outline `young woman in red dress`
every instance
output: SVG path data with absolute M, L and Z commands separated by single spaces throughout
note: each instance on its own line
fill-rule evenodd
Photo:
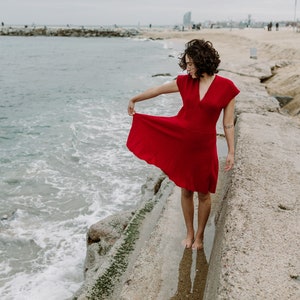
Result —
M 187 74 L 179 75 L 177 79 L 163 85 L 151 88 L 133 97 L 128 103 L 128 114 L 134 118 L 127 142 L 127 146 L 137 157 L 160 168 L 177 186 L 181 187 L 181 203 L 187 231 L 186 237 L 183 241 L 183 245 L 187 248 L 202 249 L 203 245 L 204 230 L 210 213 L 211 205 L 210 193 L 215 193 L 218 176 L 218 163 L 216 129 L 216 123 L 223 109 L 223 124 L 228 150 L 225 167 L 225 171 L 231 170 L 234 164 L 234 114 L 235 96 L 240 92 L 231 80 L 217 75 L 220 62 L 219 54 L 213 47 L 211 42 L 198 39 L 194 39 L 187 43 L 185 50 L 180 59 L 179 64 L 182 69 L 187 71 Z M 176 116 L 166 117 L 146 115 L 135 112 L 135 103 L 156 97 L 160 94 L 180 92 L 183 104 L 180 110 Z M 198 226 L 196 232 L 194 228 L 194 202 L 193 197 L 195 191 L 198 195 Z

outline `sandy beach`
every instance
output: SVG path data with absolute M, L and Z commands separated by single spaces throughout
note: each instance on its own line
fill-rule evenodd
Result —
M 149 214 L 141 228 L 139 250 L 131 253 L 129 266 L 117 286 L 111 299 L 135 300 L 146 299 L 204 299 L 208 300 L 225 299 L 245 300 L 250 299 L 300 299 L 300 195 L 300 34 L 290 29 L 269 32 L 262 29 L 206 29 L 206 30 L 181 32 L 154 30 L 144 30 L 143 37 L 154 39 L 168 39 L 170 47 L 181 45 L 192 38 L 203 38 L 212 42 L 221 55 L 220 74 L 233 80 L 241 90 L 236 103 L 236 163 L 233 171 L 225 175 L 221 170 L 217 192 L 213 198 L 213 208 L 207 229 L 203 251 L 184 250 L 180 245 L 185 229 L 179 201 L 179 190 L 176 186 L 157 212 L 158 218 L 154 219 Z M 88 292 L 84 291 L 77 299 L 87 299 Z M 254 50 L 256 55 L 250 58 Z

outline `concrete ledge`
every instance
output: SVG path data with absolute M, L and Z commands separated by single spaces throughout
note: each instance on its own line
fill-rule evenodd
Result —
M 215 240 L 210 263 L 204 299 L 244 299 L 300 299 L 300 241 L 299 237 L 300 219 L 300 129 L 300 123 L 288 116 L 281 115 L 277 113 L 265 113 L 261 115 L 253 113 L 241 113 L 238 118 L 236 129 L 237 133 L 236 165 L 218 219 Z

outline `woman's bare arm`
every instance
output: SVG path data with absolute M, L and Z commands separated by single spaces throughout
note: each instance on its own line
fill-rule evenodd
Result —
M 135 96 L 129 101 L 128 108 L 128 113 L 131 117 L 135 112 L 134 107 L 136 102 L 138 102 L 153 98 L 158 96 L 162 94 L 177 92 L 179 91 L 176 81 L 177 80 L 172 80 L 172 81 L 165 84 L 148 89 L 142 93 L 139 94 Z
M 229 103 L 225 108 L 224 110 L 223 121 L 223 126 L 227 144 L 228 148 L 228 154 L 226 159 L 225 170 L 225 171 L 229 171 L 233 167 L 234 163 L 234 113 L 235 99 L 232 99 Z

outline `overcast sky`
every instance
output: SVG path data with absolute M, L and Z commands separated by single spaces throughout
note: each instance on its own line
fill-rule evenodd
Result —
M 247 19 L 250 13 L 252 20 L 261 21 L 267 21 L 294 20 L 295 0 L 0 0 L 0 22 L 7 24 L 20 24 L 63 25 L 67 24 L 80 25 L 146 25 L 150 24 L 157 25 L 168 25 L 181 24 L 185 12 L 192 11 L 192 21 L 196 22 L 202 22 L 206 20 L 218 21 L 223 20 L 231 20 L 238 21 Z M 298 3 L 296 17 L 300 19 L 299 10 L 300 2 Z

